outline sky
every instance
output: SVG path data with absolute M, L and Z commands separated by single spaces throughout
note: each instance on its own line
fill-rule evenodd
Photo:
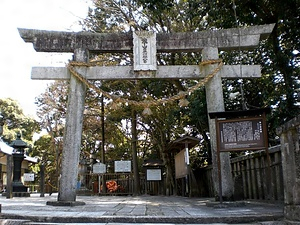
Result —
M 35 113 L 36 111 L 35 98 L 45 91 L 47 86 L 52 81 L 31 80 L 31 68 L 35 66 L 65 66 L 71 56 L 70 54 L 39 53 L 35 52 L 31 43 L 25 43 L 19 34 L 17 28 L 38 29 L 43 30 L 66 31 L 80 31 L 81 27 L 78 21 L 84 19 L 87 15 L 88 11 L 88 7 L 92 5 L 91 0 L 0 0 L 0 23 L 1 27 L 0 42 L 0 99 L 7 98 L 11 98 L 17 101 L 27 116 L 36 117 Z

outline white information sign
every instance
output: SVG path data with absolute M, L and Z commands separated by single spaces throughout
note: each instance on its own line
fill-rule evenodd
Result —
M 24 173 L 23 178 L 24 181 L 34 181 L 34 173 Z
M 146 171 L 147 181 L 160 181 L 162 180 L 161 173 L 161 169 L 147 169 Z
M 97 163 L 93 165 L 93 173 L 96 174 L 101 174 L 106 173 L 106 165 L 102 163 Z
M 114 164 L 115 172 L 131 172 L 131 161 L 115 161 Z

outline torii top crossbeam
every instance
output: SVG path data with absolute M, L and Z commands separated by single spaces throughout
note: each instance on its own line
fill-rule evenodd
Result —
M 238 28 L 195 32 L 179 33 L 163 33 L 157 34 L 157 52 L 174 52 L 179 51 L 183 52 L 200 51 L 205 47 L 214 47 L 220 50 L 247 49 L 253 48 L 257 46 L 260 40 L 265 39 L 272 31 L 274 27 L 274 23 L 267 25 L 253 26 L 245 28 Z M 132 52 L 133 47 L 132 34 L 118 33 L 101 33 L 79 32 L 72 32 L 50 31 L 18 28 L 19 32 L 24 41 L 27 42 L 33 43 L 34 49 L 38 52 L 74 52 L 75 49 L 84 47 L 91 52 L 101 53 L 102 52 L 117 52 L 121 53 L 128 52 Z
M 198 32 L 180 33 L 156 34 L 156 46 L 157 52 L 177 52 L 200 51 L 204 48 L 211 47 L 219 50 L 250 49 L 256 47 L 261 39 L 267 38 L 275 24 L 255 26 L 246 28 L 205 31 Z M 75 49 L 86 49 L 90 52 L 98 53 L 113 52 L 125 53 L 126 52 L 133 52 L 133 41 L 132 34 L 116 33 L 61 32 L 57 31 L 49 31 L 25 29 L 19 29 L 20 34 L 24 41 L 32 43 L 35 50 L 39 52 L 70 52 L 74 53 Z M 162 66 L 158 67 L 155 75 L 146 73 L 138 74 L 134 73 L 131 66 L 99 67 L 92 67 L 88 68 L 87 79 L 99 79 L 99 74 L 101 74 L 101 79 L 131 79 L 154 78 L 161 78 L 176 79 L 180 78 L 187 79 L 198 79 L 204 77 L 198 65 L 191 66 Z M 260 77 L 260 65 L 244 65 L 241 67 L 237 65 L 230 66 L 226 64 L 220 72 L 222 77 L 235 78 L 243 76 L 248 78 L 255 77 Z M 70 75 L 67 68 L 63 67 L 32 67 L 32 79 L 46 79 L 50 80 L 65 79 L 69 79 Z

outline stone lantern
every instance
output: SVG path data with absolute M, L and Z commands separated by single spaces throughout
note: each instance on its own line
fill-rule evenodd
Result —
M 13 172 L 12 193 L 25 193 L 21 196 L 25 195 L 26 192 L 27 194 L 27 187 L 23 185 L 23 184 L 21 181 L 21 172 L 22 162 L 24 159 L 25 158 L 24 153 L 24 149 L 29 147 L 26 142 L 22 141 L 21 138 L 21 134 L 19 133 L 18 132 L 16 140 L 11 143 L 10 146 L 13 147 L 13 153 L 12 151 L 13 161 L 13 166 L 14 164 L 13 171 Z

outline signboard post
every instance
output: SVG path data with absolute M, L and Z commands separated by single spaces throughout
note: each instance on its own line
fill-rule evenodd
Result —
M 93 174 L 98 174 L 98 193 L 102 192 L 101 191 L 101 178 L 102 174 L 105 174 L 106 172 L 106 165 L 102 163 L 95 163 L 93 166 Z

